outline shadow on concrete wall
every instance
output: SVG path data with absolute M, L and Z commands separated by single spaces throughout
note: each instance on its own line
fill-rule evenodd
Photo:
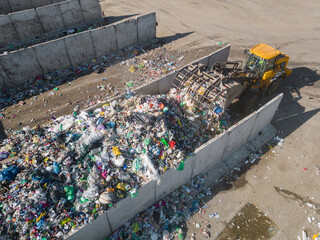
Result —
M 7 136 L 6 134 L 1 120 L 0 121 L 0 140 L 2 140 L 8 137 Z

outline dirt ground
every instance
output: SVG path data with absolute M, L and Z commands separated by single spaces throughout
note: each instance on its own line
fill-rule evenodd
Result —
M 253 0 L 243 1 L 221 0 L 204 0 L 200 1 L 190 0 L 163 1 L 147 0 L 132 1 L 116 0 L 102 0 L 101 5 L 106 16 L 110 17 L 111 22 L 127 16 L 155 11 L 157 15 L 157 36 L 163 46 L 154 49 L 146 56 L 151 58 L 166 53 L 174 58 L 177 68 L 205 55 L 220 46 L 218 42 L 232 44 L 230 59 L 243 59 L 243 50 L 261 42 L 280 47 L 282 51 L 290 56 L 289 66 L 293 71 L 292 76 L 286 80 L 280 90 L 285 94 L 272 123 L 278 130 L 278 136 L 284 139 L 282 144 L 264 154 L 258 162 L 240 176 L 231 189 L 217 188 L 215 193 L 207 202 L 208 207 L 205 212 L 195 214 L 187 225 L 186 239 L 189 239 L 194 232 L 196 239 L 205 239 L 200 229 L 194 226 L 193 221 L 199 222 L 206 221 L 210 223 L 211 239 L 215 239 L 246 204 L 251 202 L 277 225 L 272 231 L 273 239 L 297 239 L 298 234 L 302 239 L 301 231 L 305 228 L 310 238 L 320 230 L 313 220 L 320 222 L 320 190 L 319 186 L 320 154 L 319 146 L 320 140 L 320 74 L 320 52 L 320 0 L 301 1 L 285 0 L 279 1 L 273 0 L 265 1 Z M 26 105 L 12 105 L 4 110 L 5 116 L 17 115 L 1 120 L 5 129 L 17 129 L 22 126 L 46 122 L 53 116 L 71 113 L 76 105 L 84 108 L 106 98 L 106 92 L 97 88 L 106 79 L 116 87 L 121 87 L 131 80 L 135 81 L 134 86 L 141 84 L 137 76 L 129 71 L 130 65 L 121 64 L 121 60 L 106 69 L 102 74 L 92 73 L 60 86 L 55 95 L 50 95 L 51 90 L 38 96 L 36 100 L 32 98 L 25 101 Z M 210 213 L 218 213 L 220 218 L 209 218 Z M 267 235 L 257 239 L 268 239 Z M 269 99 L 261 99 L 261 104 Z M 184 59 L 178 60 L 183 55 Z M 311 222 L 307 221 L 310 216 Z

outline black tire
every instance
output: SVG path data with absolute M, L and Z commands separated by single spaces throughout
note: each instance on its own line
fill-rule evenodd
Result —
M 243 94 L 240 99 L 239 104 L 240 108 L 239 106 L 241 112 L 245 113 L 249 112 L 252 107 L 253 107 L 256 102 L 258 98 L 258 95 L 255 93 L 249 92 L 247 92 Z
M 269 96 L 278 90 L 283 81 L 284 81 L 284 77 L 282 76 L 279 77 L 270 84 L 267 90 L 267 95 Z

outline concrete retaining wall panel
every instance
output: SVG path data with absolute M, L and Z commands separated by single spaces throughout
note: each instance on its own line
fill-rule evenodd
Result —
M 115 28 L 116 34 L 117 39 L 118 49 L 121 49 L 130 45 L 136 44 L 138 40 L 137 35 L 137 28 L 136 19 L 131 19 L 115 24 Z
M 250 153 L 250 148 L 248 147 L 246 142 L 234 150 L 232 152 L 222 159 L 222 160 L 225 164 L 230 170 L 234 168 L 235 167 L 240 167 L 247 158 L 247 157 Z
M 107 214 L 111 227 L 112 231 L 114 231 L 121 226 L 126 222 L 131 219 L 137 214 L 144 210 L 150 206 L 156 201 L 155 196 L 156 181 L 154 179 L 138 189 L 138 196 L 135 198 L 128 197 L 124 199 L 117 203 L 115 207 L 111 207 L 107 212 Z
M 28 10 L 22 11 L 14 13 L 9 14 L 10 17 L 14 25 L 20 39 L 28 39 L 42 34 L 43 32 L 39 21 L 36 13 L 35 9 L 30 9 Z
M 8 0 L 11 8 L 12 12 L 23 11 L 21 10 L 31 9 L 32 7 L 31 1 L 29 0 Z
M 65 2 L 59 3 L 59 7 L 66 27 L 70 27 L 78 24 L 84 21 L 82 11 L 78 0 L 70 0 Z
M 52 4 L 52 1 L 50 0 L 31 0 L 32 7 L 35 8 L 36 8 Z
M 257 112 L 254 112 L 248 116 L 237 123 L 230 128 L 229 128 L 227 132 L 226 132 L 228 136 L 227 143 L 223 154 L 223 158 L 227 156 L 233 151 L 239 147 L 248 140 L 250 135 L 253 128 L 253 126 L 257 117 Z
M 14 26 L 11 21 L 8 15 L 0 15 L 0 47 L 3 47 L 7 45 L 8 43 L 18 41 L 20 40 L 15 30 Z
M 250 135 L 250 138 L 254 137 L 256 135 L 263 129 L 269 125 L 281 101 L 283 97 L 283 96 L 282 92 L 281 94 L 274 98 L 258 110 L 258 115 L 254 125 L 252 131 Z
M 96 20 L 100 18 L 102 18 L 101 6 L 100 5 L 99 0 L 80 0 L 80 3 L 85 21 L 88 22 Z
M 69 240 L 89 240 L 87 239 L 93 240 L 97 240 L 106 239 L 112 232 L 110 228 L 109 221 L 108 221 L 106 213 L 105 213 L 101 215 L 97 218 L 97 219 L 90 223 L 66 239 Z
M 208 143 L 204 144 L 195 151 L 196 156 L 194 166 L 193 175 L 192 177 L 196 176 L 201 173 L 205 170 L 212 166 L 216 164 L 221 160 L 227 140 L 228 136 L 227 134 L 220 134 L 213 139 L 208 142 Z
M 193 64 L 197 64 L 197 63 L 201 64 L 206 65 L 208 64 L 208 60 L 209 58 L 210 57 L 206 56 L 202 58 L 197 60 L 194 62 L 193 63 Z
M 109 53 L 117 51 L 117 42 L 116 37 L 115 30 L 113 25 L 109 25 L 98 29 L 92 30 L 91 33 L 94 48 L 97 55 L 97 56 L 101 56 L 109 54 Z
M 229 59 L 228 58 L 230 51 L 231 46 L 229 45 L 209 55 L 208 61 L 208 65 L 211 66 L 216 63 L 219 62 L 225 62 Z
M 11 9 L 9 5 L 8 0 L 0 0 L 0 14 L 6 14 L 12 11 L 11 10 Z
M 72 66 L 95 58 L 95 54 L 94 50 L 91 36 L 90 31 L 86 31 L 81 33 L 80 33 L 67 37 L 64 38 L 65 43 Z
M 36 11 L 43 30 L 45 32 L 49 32 L 62 29 L 65 29 L 65 27 L 63 19 L 60 12 L 58 4 L 53 4 L 51 5 L 37 8 Z
M 44 72 L 50 72 L 50 71 L 62 69 L 66 67 L 71 65 L 63 39 L 59 39 L 59 40 L 50 41 L 45 44 L 41 44 L 34 46 L 35 53 Z
M 3 68 L 1 64 L 0 66 L 0 88 L 10 85 L 10 81 L 11 82 L 8 77 Z
M 154 81 L 150 83 L 149 83 L 138 88 L 133 91 L 137 94 L 149 94 L 153 95 L 154 94 L 158 94 L 159 92 L 159 88 L 158 81 Z
M 35 76 L 43 73 L 41 69 L 37 59 L 34 51 L 33 48 L 27 48 L 25 49 L 13 52 L 7 55 L 1 55 L 0 58 L 1 63 L 6 72 L 8 76 L 12 81 L 13 84 L 22 84 L 27 80 Z
M 171 87 L 172 87 L 172 81 L 174 77 L 176 74 L 176 72 L 172 72 L 174 73 L 171 73 L 162 78 L 158 81 L 159 89 L 159 93 L 161 94 L 165 94 L 169 92 Z
M 160 175 L 157 181 L 156 186 L 156 201 L 158 201 L 166 196 L 184 184 L 188 183 L 191 179 L 192 175 L 193 167 L 195 159 L 194 157 L 190 157 L 186 159 L 184 166 L 184 170 L 182 171 L 178 171 L 174 169 L 170 169 L 166 171 L 163 175 Z
M 138 41 L 141 42 L 151 39 L 156 37 L 156 13 L 155 12 L 141 16 L 138 17 L 137 20 L 138 37 Z

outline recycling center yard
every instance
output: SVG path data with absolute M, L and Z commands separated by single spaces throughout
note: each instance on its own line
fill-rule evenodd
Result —
M 201 116 L 188 105 L 187 99 L 173 91 L 165 95 L 147 96 L 133 96 L 131 90 L 152 81 L 231 43 L 230 60 L 244 60 L 243 50 L 262 42 L 275 46 L 290 56 L 289 65 L 293 72 L 274 95 L 260 99 L 254 110 L 282 92 L 284 96 L 272 122 L 277 131 L 276 137 L 263 146 L 259 151 L 252 152 L 244 165 L 230 169 L 220 180 L 212 179 L 214 168 L 209 170 L 147 209 L 112 234 L 109 239 L 304 239 L 304 233 L 311 239 L 315 239 L 320 231 L 319 163 L 320 121 L 319 45 L 319 2 L 314 0 L 307 3 L 287 0 L 281 2 L 273 0 L 266 2 L 248 1 L 244 2 L 222 1 L 124 1 L 102 0 L 100 4 L 105 15 L 110 22 L 122 17 L 143 12 L 156 11 L 158 24 L 157 31 L 158 41 L 147 47 L 132 46 L 118 52 L 63 71 L 67 75 L 56 78 L 57 72 L 36 79 L 20 88 L 6 89 L 1 92 L 1 121 L 8 138 L 1 143 L 1 203 L 0 207 L 1 239 L 62 239 L 78 227 L 87 223 L 125 197 L 136 197 L 140 185 L 171 168 L 183 171 L 185 158 L 197 148 L 244 117 L 234 105 L 222 112 L 217 105 L 214 111 Z M 88 113 L 82 110 L 122 93 L 125 97 Z

